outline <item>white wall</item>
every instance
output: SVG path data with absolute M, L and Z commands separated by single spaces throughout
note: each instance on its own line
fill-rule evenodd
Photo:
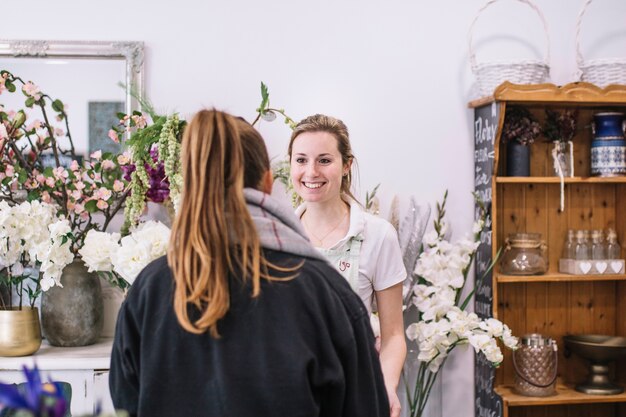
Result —
M 262 79 L 270 88 L 272 105 L 285 108 L 295 120 L 318 111 L 338 116 L 348 124 L 359 164 L 361 195 L 379 182 L 382 207 L 386 210 L 394 194 L 417 196 L 420 201 L 433 203 L 450 189 L 448 216 L 456 236 L 469 231 L 472 220 L 473 156 L 471 113 L 466 104 L 471 97 L 473 77 L 468 64 L 467 31 L 483 0 L 444 0 L 434 1 L 382 0 L 257 1 L 147 0 L 94 2 L 76 0 L 53 2 L 21 0 L 11 19 L 3 19 L 0 37 L 11 39 L 137 40 L 146 42 L 147 95 L 162 112 L 178 111 L 187 116 L 203 106 L 215 106 L 251 119 L 260 100 L 259 85 Z M 523 4 L 508 0 L 497 3 L 482 14 L 476 26 L 475 41 L 479 61 L 516 58 L 540 58 L 547 47 L 539 19 Z M 572 81 L 576 72 L 574 26 L 584 0 L 535 0 L 548 21 L 552 52 L 550 61 L 553 82 L 563 84 Z M 606 0 L 592 4 L 583 28 L 583 50 L 588 58 L 624 55 L 626 40 L 626 1 Z M 444 373 L 443 416 L 473 416 L 473 358 L 471 353 L 456 354 Z M 261 129 L 274 156 L 283 154 L 290 133 L 283 124 L 262 124 Z

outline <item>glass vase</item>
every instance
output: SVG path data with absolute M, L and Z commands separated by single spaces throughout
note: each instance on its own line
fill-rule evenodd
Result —
M 427 369 L 424 373 L 425 364 L 423 367 L 422 362 L 418 360 L 418 350 L 412 349 L 408 349 L 406 358 L 402 374 L 398 388 L 398 395 L 401 405 L 401 417 L 442 417 L 442 393 L 441 378 L 439 373 L 432 375 Z M 421 389 L 425 388 L 430 376 L 432 379 L 430 389 L 424 393 L 420 394 Z M 417 390 L 418 378 L 420 379 L 419 386 Z
M 553 144 L 552 154 L 554 175 L 557 176 L 569 177 L 573 176 L 573 169 L 572 165 L 573 157 L 573 146 L 571 142 L 558 141 L 554 141 Z

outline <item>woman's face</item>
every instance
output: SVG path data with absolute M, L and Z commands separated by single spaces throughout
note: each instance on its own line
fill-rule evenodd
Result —
M 343 166 L 341 154 L 338 149 L 336 137 L 327 132 L 304 132 L 295 139 L 292 145 L 291 168 L 291 177 L 294 189 L 303 200 L 310 203 L 327 202 L 340 197 L 340 193 L 343 175 L 349 171 L 349 165 Z

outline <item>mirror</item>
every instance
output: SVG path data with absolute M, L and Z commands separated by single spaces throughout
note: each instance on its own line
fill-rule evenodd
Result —
M 78 155 L 86 155 L 96 150 L 118 152 L 120 147 L 108 138 L 108 130 L 117 123 L 116 113 L 121 112 L 129 114 L 134 110 L 140 110 L 138 101 L 130 92 L 134 92 L 139 97 L 143 97 L 143 65 L 144 49 L 143 42 L 63 41 L 29 40 L 0 40 L 0 70 L 6 70 L 26 81 L 32 81 L 46 94 L 55 99 L 60 99 L 65 105 L 73 143 Z M 24 102 L 26 97 L 19 90 L 12 94 L 5 91 L 0 96 L 0 103 L 7 110 L 25 109 Z M 65 148 L 69 148 L 69 140 L 63 137 L 59 143 Z M 41 112 L 33 110 L 33 119 L 40 118 Z M 56 123 L 61 129 L 64 124 Z

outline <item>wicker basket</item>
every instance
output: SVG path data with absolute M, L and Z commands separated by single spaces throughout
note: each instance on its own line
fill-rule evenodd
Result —
M 529 0 L 516 0 L 531 7 L 540 17 L 544 27 L 547 43 L 546 54 L 543 61 L 533 60 L 505 61 L 496 61 L 481 63 L 477 62 L 473 45 L 473 28 L 482 11 L 498 0 L 489 0 L 478 12 L 470 27 L 469 34 L 469 57 L 472 71 L 476 78 L 478 93 L 482 96 L 487 96 L 492 95 L 496 87 L 500 85 L 502 82 L 507 81 L 518 84 L 534 84 L 546 82 L 549 78 L 550 42 L 546 20 L 544 16 L 537 6 Z
M 581 81 L 589 82 L 601 87 L 605 87 L 611 84 L 626 84 L 626 58 L 602 59 L 598 59 L 585 61 L 580 50 L 580 35 L 582 19 L 588 6 L 593 0 L 587 0 L 583 6 L 579 14 L 576 27 L 576 46 L 577 62 L 579 70 L 579 76 Z

